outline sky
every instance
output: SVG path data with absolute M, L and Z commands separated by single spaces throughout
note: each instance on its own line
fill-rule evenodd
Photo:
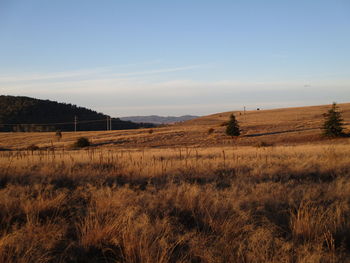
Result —
M 138 115 L 181 115 L 188 114 L 201 115 L 241 109 L 272 108 L 350 102 L 350 0 L 202 0 L 138 0 L 93 0 L 62 0 L 58 1 L 36 0 L 0 0 L 0 94 L 32 97 L 70 103 L 90 108 L 115 117 Z

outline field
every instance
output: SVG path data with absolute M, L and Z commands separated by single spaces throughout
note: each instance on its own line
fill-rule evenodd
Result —
M 229 262 L 350 262 L 350 138 L 328 140 L 320 136 L 321 115 L 330 106 L 318 106 L 264 111 L 251 111 L 244 114 L 235 112 L 243 130 L 243 137 L 235 139 L 225 136 L 223 122 L 227 120 L 230 113 L 221 113 L 174 125 L 160 128 L 124 131 L 64 133 L 60 141 L 51 133 L 9 133 L 0 135 L 0 200 L 0 262 Z M 72 148 L 71 144 L 80 136 L 86 136 L 93 142 L 93 146 L 80 150 Z M 340 104 L 345 122 L 349 128 L 350 104 Z M 28 147 L 33 144 L 39 148 Z
M 114 131 L 63 133 L 62 139 L 58 142 L 55 133 L 4 133 L 0 135 L 0 148 L 11 149 L 25 149 L 32 144 L 42 147 L 69 148 L 72 143 L 79 137 L 84 136 L 90 139 L 95 146 L 99 146 L 115 148 L 141 148 L 160 147 L 164 148 L 181 147 L 205 147 L 235 145 L 240 145 L 245 146 L 254 145 L 262 141 L 279 145 L 288 145 L 302 143 L 323 143 L 324 139 L 320 136 L 321 132 L 320 128 L 324 119 L 322 115 L 330 108 L 330 105 L 318 106 L 255 111 L 239 112 L 229 112 L 216 114 L 169 126 L 151 129 L 145 129 Z M 235 114 L 240 124 L 242 131 L 242 137 L 238 140 L 233 140 L 229 137 L 225 135 L 223 123 L 227 122 L 231 113 Z M 350 103 L 345 104 L 339 104 L 345 122 L 345 126 L 350 132 Z M 211 134 L 208 129 L 213 129 Z

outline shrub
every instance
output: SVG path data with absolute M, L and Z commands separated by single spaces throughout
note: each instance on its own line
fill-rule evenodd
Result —
M 214 128 L 210 128 L 209 130 L 208 128 L 208 133 L 209 135 L 213 133 L 215 131 Z
M 81 148 L 90 146 L 90 141 L 85 137 L 81 137 L 77 139 L 74 145 L 74 147 Z

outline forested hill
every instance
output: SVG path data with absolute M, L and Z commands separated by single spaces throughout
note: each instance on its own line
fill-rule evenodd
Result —
M 0 95 L 0 131 L 54 131 L 58 130 L 65 131 L 74 131 L 74 123 L 75 115 L 77 118 L 77 131 L 102 130 L 106 130 L 107 124 L 107 115 L 85 108 L 74 105 L 47 100 L 42 100 L 33 98 L 18 96 L 8 96 Z M 117 118 L 112 118 L 112 130 L 123 129 L 134 129 L 142 127 L 150 127 L 150 124 L 134 123 L 130 121 L 123 121 Z

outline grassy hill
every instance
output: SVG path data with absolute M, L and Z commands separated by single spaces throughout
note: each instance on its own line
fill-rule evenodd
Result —
M 3 262 L 145 262 L 153 263 L 184 262 L 267 262 L 271 263 L 288 262 L 302 263 L 311 262 L 350 262 L 350 146 L 350 137 L 328 140 L 321 136 L 322 115 L 330 106 L 319 106 L 235 113 L 243 131 L 242 136 L 234 140 L 225 135 L 223 123 L 227 121 L 231 112 L 215 114 L 178 124 L 159 128 L 115 131 L 63 132 L 62 140 L 56 141 L 53 132 L 0 133 L 0 257 Z M 72 150 L 69 146 L 80 136 L 85 136 L 92 140 L 93 147 Z M 340 104 L 341 109 L 349 132 L 350 104 Z M 40 151 L 22 150 L 34 143 L 40 147 Z M 275 147 L 255 147 L 263 142 Z M 19 149 L 20 151 L 1 151 L 1 148 Z M 240 147 L 236 145 L 253 145 Z
M 0 96 L 0 131 L 54 131 L 58 130 L 67 131 L 74 131 L 74 120 L 76 115 L 78 122 L 77 129 L 81 131 L 98 130 L 106 130 L 106 121 L 107 115 L 85 108 L 74 105 L 47 100 L 42 100 L 33 98 L 16 96 Z M 123 121 L 114 117 L 112 120 L 112 128 L 117 130 L 120 129 L 132 129 L 142 127 L 144 124 L 138 124 L 128 121 Z
M 43 147 L 50 146 L 53 140 L 56 147 L 61 148 L 69 145 L 81 136 L 87 136 L 96 146 L 129 148 L 140 147 L 156 147 L 191 146 L 200 147 L 230 145 L 256 145 L 262 142 L 275 145 L 317 142 L 325 140 L 321 135 L 321 127 L 324 119 L 322 115 L 332 106 L 328 105 L 317 106 L 253 111 L 247 111 L 245 115 L 241 112 L 230 112 L 220 113 L 202 117 L 182 123 L 159 128 L 130 130 L 110 131 L 80 132 L 69 132 L 63 133 L 62 141 L 54 142 L 54 133 L 26 133 L 25 135 L 20 133 L 9 133 L 5 136 L 0 138 L 0 147 L 7 148 L 24 148 L 31 144 L 36 144 Z M 237 140 L 233 140 L 229 137 L 225 135 L 225 128 L 222 124 L 227 121 L 231 113 L 236 115 L 242 130 L 242 135 Z M 339 104 L 348 132 L 350 129 L 350 103 Z

